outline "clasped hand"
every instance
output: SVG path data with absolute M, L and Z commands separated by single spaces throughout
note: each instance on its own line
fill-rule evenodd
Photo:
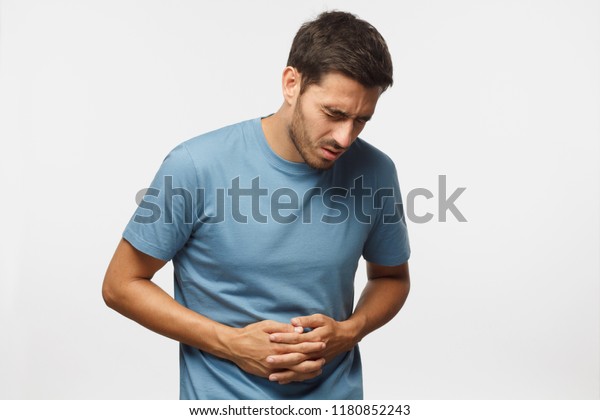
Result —
M 267 378 L 282 384 L 311 379 L 321 374 L 324 365 L 340 353 L 351 350 L 357 342 L 351 329 L 347 322 L 339 322 L 322 314 L 316 314 L 308 316 L 293 318 L 290 325 L 269 320 L 258 322 L 237 330 L 237 334 L 230 344 L 232 355 L 231 360 L 246 372 Z M 304 328 L 311 328 L 310 332 L 304 332 Z

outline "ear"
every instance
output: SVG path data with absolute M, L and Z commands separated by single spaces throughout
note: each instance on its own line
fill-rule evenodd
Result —
M 282 79 L 282 90 L 285 102 L 289 105 L 293 107 L 300 93 L 301 83 L 301 74 L 293 67 L 289 66 L 284 69 Z

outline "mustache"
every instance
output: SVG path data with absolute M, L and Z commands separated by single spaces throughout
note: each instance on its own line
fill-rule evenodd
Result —
M 334 140 L 332 139 L 328 139 L 330 140 L 325 140 L 322 142 L 320 144 L 321 147 L 328 146 L 331 148 L 336 150 L 337 151 L 343 151 L 347 149 L 347 148 L 340 145 Z

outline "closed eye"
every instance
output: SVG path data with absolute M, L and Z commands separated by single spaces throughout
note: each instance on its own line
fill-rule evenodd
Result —
M 342 114 L 325 112 L 325 114 L 328 118 L 333 120 L 335 121 L 339 121 L 347 118 L 346 116 Z
M 340 121 L 348 119 L 353 119 L 353 123 L 356 125 L 365 125 L 371 118 L 371 116 L 358 116 L 354 117 L 340 110 L 335 109 L 325 106 L 322 109 L 323 113 L 330 119 L 334 121 Z

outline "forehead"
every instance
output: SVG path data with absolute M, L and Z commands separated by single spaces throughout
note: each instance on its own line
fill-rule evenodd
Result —
M 366 87 L 357 81 L 341 73 L 335 72 L 331 72 L 322 76 L 318 84 L 313 84 L 308 87 L 303 95 L 320 106 L 335 107 L 349 114 L 360 115 L 372 115 L 380 95 L 382 91 L 380 87 Z

